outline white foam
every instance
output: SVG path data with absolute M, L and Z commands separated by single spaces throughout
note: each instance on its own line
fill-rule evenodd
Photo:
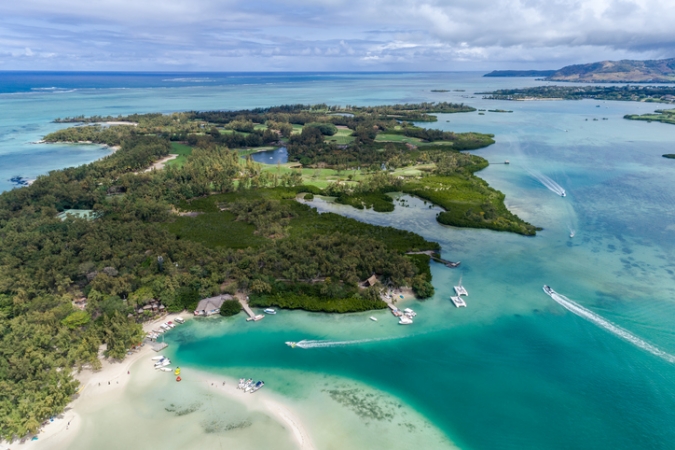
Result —
M 562 196 L 565 192 L 564 188 L 557 183 L 549 177 L 545 175 L 535 171 L 528 170 L 528 173 L 540 182 L 546 187 L 550 190 L 558 195 Z
M 345 341 L 316 340 L 302 340 L 296 343 L 295 347 L 306 349 L 315 348 L 321 348 L 341 346 L 360 344 L 371 342 L 382 341 L 395 339 L 399 339 L 403 336 L 399 337 L 392 337 L 378 338 L 364 339 Z
M 675 356 L 668 353 L 647 342 L 628 331 L 587 309 L 577 303 L 566 297 L 553 291 L 551 298 L 566 309 L 571 312 L 595 324 L 617 336 L 635 345 L 640 348 L 649 352 L 671 363 L 675 362 Z

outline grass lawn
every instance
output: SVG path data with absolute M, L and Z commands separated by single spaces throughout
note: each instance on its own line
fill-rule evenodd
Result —
M 185 163 L 187 161 L 187 157 L 192 154 L 193 148 L 187 145 L 179 143 L 173 142 L 171 144 L 171 154 L 175 154 L 180 155 L 175 159 L 167 162 L 166 166 L 178 167 L 182 167 Z
M 333 142 L 339 145 L 345 145 L 349 144 L 353 142 L 355 138 L 351 135 L 353 131 L 349 129 L 338 129 L 338 131 L 335 135 L 331 136 L 326 136 L 325 141 L 329 142 Z
M 409 143 L 415 145 L 420 145 L 422 142 L 422 140 L 418 138 L 410 137 L 402 135 L 396 134 L 379 133 L 376 137 L 375 142 L 390 142 L 405 143 Z

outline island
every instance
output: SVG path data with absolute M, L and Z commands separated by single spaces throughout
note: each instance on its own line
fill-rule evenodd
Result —
M 662 155 L 664 158 L 671 159 L 675 159 L 675 154 L 666 154 Z
M 675 86 L 648 86 L 644 85 L 608 86 L 565 86 L 547 85 L 543 86 L 513 89 L 505 89 L 489 92 L 479 92 L 484 98 L 489 99 L 518 101 L 539 100 L 580 100 L 584 99 L 626 101 L 633 101 L 663 103 L 675 103 Z
M 243 306 L 297 309 L 320 312 L 343 313 L 386 308 L 384 290 L 403 289 L 421 299 L 432 296 L 430 261 L 439 260 L 440 245 L 416 234 L 398 229 L 371 225 L 331 213 L 319 214 L 310 203 L 319 194 L 354 207 L 390 211 L 395 207 L 390 192 L 408 193 L 443 208 L 436 219 L 443 224 L 535 235 L 537 228 L 514 215 L 504 206 L 504 196 L 474 174 L 488 165 L 484 158 L 465 152 L 493 144 L 493 136 L 479 133 L 456 133 L 423 128 L 414 123 L 436 121 L 434 114 L 476 111 L 464 105 L 445 102 L 367 107 L 339 107 L 323 105 L 293 105 L 237 111 L 197 111 L 168 114 L 142 114 L 123 117 L 65 118 L 58 122 L 76 124 L 43 137 L 45 142 L 87 142 L 109 145 L 117 150 L 90 164 L 49 172 L 29 185 L 0 194 L 0 322 L 3 328 L 3 389 L 0 437 L 10 440 L 34 433 L 47 418 L 58 415 L 79 389 L 72 370 L 100 367 L 99 350 L 103 345 L 105 357 L 120 360 L 147 338 L 141 324 L 166 312 L 194 311 L 201 299 L 231 295 L 220 311 L 224 316 L 238 313 L 237 297 Z M 283 147 L 288 151 L 289 163 L 261 165 L 252 160 L 252 152 Z
M 545 80 L 554 81 L 596 83 L 675 83 L 675 58 L 656 60 L 636 60 L 604 61 L 585 64 L 570 65 L 557 70 L 538 71 L 534 70 L 497 70 L 484 75 L 486 77 L 541 77 Z
M 656 110 L 653 114 L 631 115 L 625 115 L 624 118 L 630 120 L 640 120 L 650 122 L 654 121 L 658 122 L 671 124 L 675 124 L 675 109 L 671 109 L 667 110 Z

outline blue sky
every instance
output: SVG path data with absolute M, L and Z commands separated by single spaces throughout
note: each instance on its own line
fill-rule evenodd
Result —
M 278 1 L 200 0 L 4 0 L 0 8 L 0 70 L 148 70 L 191 71 L 319 71 L 470 70 L 542 68 L 558 68 L 568 64 L 611 59 L 642 59 L 675 57 L 675 0 L 432 0 L 422 1 L 390 0 L 282 0 Z

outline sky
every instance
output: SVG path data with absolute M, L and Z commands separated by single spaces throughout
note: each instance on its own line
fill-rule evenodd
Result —
M 675 0 L 311 0 L 2 0 L 0 7 L 0 70 L 128 70 L 163 71 L 436 71 L 514 69 L 556 69 L 569 64 L 622 59 L 655 59 L 675 57 Z

